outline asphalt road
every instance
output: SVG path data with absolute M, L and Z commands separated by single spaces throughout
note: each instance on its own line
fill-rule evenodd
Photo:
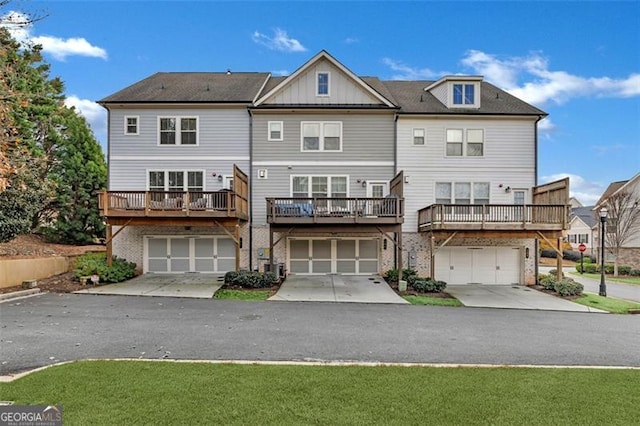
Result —
M 337 361 L 569 365 L 640 366 L 640 316 L 517 310 L 300 302 L 252 302 L 140 297 L 59 294 L 47 294 L 0 304 L 0 373 L 7 374 L 62 361 L 90 358 L 151 358 L 234 360 L 328 360 Z

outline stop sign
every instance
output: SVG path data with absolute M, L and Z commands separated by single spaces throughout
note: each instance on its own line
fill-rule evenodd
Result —
M 585 244 L 583 243 L 581 243 L 578 247 L 579 251 L 581 252 L 585 252 L 587 248 Z

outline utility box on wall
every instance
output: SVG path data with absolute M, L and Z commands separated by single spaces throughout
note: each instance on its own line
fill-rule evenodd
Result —
M 408 267 L 411 269 L 417 269 L 417 253 L 413 250 L 412 250 L 408 252 Z

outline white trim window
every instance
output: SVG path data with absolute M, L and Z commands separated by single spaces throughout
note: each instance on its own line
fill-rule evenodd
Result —
M 283 121 L 268 121 L 268 141 L 283 141 Z
M 198 117 L 172 117 L 158 116 L 158 145 L 198 145 Z
M 330 96 L 330 72 L 316 72 L 316 96 Z
M 472 83 L 452 83 L 452 104 L 455 106 L 476 106 L 476 84 Z
M 342 152 L 342 122 L 301 122 L 301 151 L 325 151 Z
M 489 182 L 436 182 L 436 204 L 489 204 L 490 200 L 490 187 Z
M 462 156 L 471 157 L 480 157 L 484 156 L 484 130 L 480 129 L 446 129 L 446 157 L 458 157 Z
M 417 145 L 421 146 L 425 145 L 425 129 L 423 128 L 414 128 L 413 131 L 413 145 Z
M 348 197 L 348 176 L 309 176 L 291 175 L 291 196 L 303 198 L 315 197 L 324 198 L 344 198 Z
M 161 192 L 168 191 L 181 192 L 185 191 L 194 192 L 200 192 L 204 191 L 204 171 L 198 170 L 148 170 L 148 190 Z
M 124 119 L 124 134 L 127 135 L 139 135 L 139 116 L 125 116 Z

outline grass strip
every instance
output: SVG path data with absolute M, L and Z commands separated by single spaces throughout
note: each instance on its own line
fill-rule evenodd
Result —
M 613 313 L 622 314 L 630 314 L 629 309 L 640 310 L 640 303 L 619 299 L 608 297 L 603 297 L 596 294 L 584 292 L 581 297 L 572 301 L 587 306 L 603 310 Z
M 624 276 L 614 277 L 610 275 L 606 275 L 604 279 L 608 282 L 616 282 L 634 285 L 640 285 L 640 277 L 636 277 Z M 568 273 L 577 277 L 583 277 L 592 279 L 596 280 L 600 280 L 601 276 L 600 274 L 591 273 L 587 273 L 581 274 L 577 272 L 572 271 Z
M 443 306 L 453 306 L 457 307 L 463 305 L 458 299 L 452 298 L 443 298 L 435 297 L 420 295 L 403 295 L 402 297 L 406 300 L 413 305 Z
M 270 295 L 270 290 L 253 290 L 231 289 L 220 289 L 215 293 L 214 297 L 215 299 L 230 300 L 239 300 L 258 301 L 262 301 L 267 299 Z
M 118 361 L 86 361 L 55 367 L 30 375 L 11 383 L 0 384 L 2 399 L 21 404 L 62 405 L 65 425 L 211 424 L 310 425 L 338 424 L 343 425 L 381 424 L 388 425 L 430 424 L 483 425 L 576 425 L 595 424 L 618 425 L 638 424 L 640 370 L 487 368 L 367 367 L 231 365 Z

